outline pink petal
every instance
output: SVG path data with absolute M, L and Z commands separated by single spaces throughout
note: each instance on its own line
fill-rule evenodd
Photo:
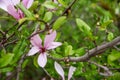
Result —
M 27 9 L 30 8 L 34 0 L 23 0 L 22 2 L 23 4 Z
M 40 47 L 38 48 L 42 47 L 42 41 L 39 35 L 37 34 L 32 37 L 31 38 L 30 42 L 31 42 L 33 46 Z
M 18 20 L 19 19 L 20 19 L 19 15 L 17 11 L 13 5 L 8 5 L 10 6 L 7 6 L 8 13 Z
M 28 54 L 26 55 L 31 56 L 35 54 L 40 51 L 39 48 L 35 47 L 32 47 L 28 53 Z
M 47 62 L 47 54 L 45 53 L 41 53 L 38 57 L 38 63 L 41 67 L 45 67 L 45 66 Z
M 0 0 L 0 8 L 1 8 L 6 11 L 10 10 L 8 8 L 9 4 L 10 5 L 14 6 L 15 5 L 21 2 L 19 1 L 21 0 Z
M 73 74 L 76 69 L 76 68 L 72 66 L 69 68 L 68 79 L 69 80 L 71 79 Z
M 49 34 L 45 36 L 44 45 L 45 49 L 46 48 L 50 45 L 48 44 L 52 42 L 55 40 L 56 36 L 56 31 L 49 30 L 51 31 L 49 31 L 50 33 Z
M 62 67 L 61 66 L 61 65 L 56 62 L 54 63 L 55 69 L 60 76 L 61 76 L 63 80 L 65 80 L 64 76 L 64 72 Z
M 53 0 L 53 2 L 57 4 L 59 2 L 57 0 Z
M 14 5 L 21 3 L 20 2 L 20 0 L 11 0 Z
M 8 0 L 0 0 L 0 8 L 6 11 L 8 11 L 7 8 L 8 5 L 10 5 L 10 0 L 6 1 Z
M 24 18 L 24 14 L 19 8 L 17 11 L 19 15 L 19 19 L 20 19 Z
M 60 42 L 52 42 L 48 45 L 50 46 L 46 49 L 48 50 L 53 49 L 57 47 L 62 45 L 62 43 Z

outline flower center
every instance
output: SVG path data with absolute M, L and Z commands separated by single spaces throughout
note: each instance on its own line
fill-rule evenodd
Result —
M 18 10 L 19 17 L 20 19 L 24 17 L 24 15 L 22 11 L 18 9 Z
M 44 53 L 46 50 L 43 46 L 41 49 L 41 53 Z

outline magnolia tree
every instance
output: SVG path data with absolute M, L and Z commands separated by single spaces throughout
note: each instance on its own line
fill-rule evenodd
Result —
M 107 1 L 101 0 L 0 0 L 0 58 L 0 80 L 120 80 L 120 40 L 120 21 L 120 5 L 119 0 L 105 0 Z

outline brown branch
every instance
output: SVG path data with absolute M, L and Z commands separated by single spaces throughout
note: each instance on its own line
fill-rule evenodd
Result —
M 58 18 L 54 19 L 50 22 L 50 25 L 52 25 L 59 17 L 64 15 L 74 4 L 77 0 L 73 0 L 71 3 L 63 12 Z
M 26 56 L 26 54 L 23 54 L 21 57 L 20 61 L 18 62 L 17 71 L 16 80 L 19 80 L 19 76 L 21 71 L 21 67 L 24 60 Z
M 15 32 L 13 32 L 9 37 L 4 40 L 0 42 L 0 48 L 1 46 L 1 45 L 5 44 L 7 41 L 15 35 Z M 26 21 L 24 21 L 24 22 L 19 25 L 18 24 L 17 31 L 18 29 L 18 32 L 21 27 Z
M 0 32 L 2 35 L 5 35 L 5 31 L 4 33 L 1 29 Z
M 13 40 L 10 42 L 4 44 L 5 47 L 11 44 L 15 44 L 18 40 L 19 39 L 14 39 L 16 40 Z
M 77 0 L 73 0 L 73 2 L 71 2 L 71 3 L 64 11 L 61 15 L 62 17 L 65 13 L 69 12 L 68 11 L 74 4 Z
M 108 48 L 112 47 L 118 43 L 120 42 L 120 36 L 119 36 L 112 41 L 101 45 L 94 48 L 90 50 L 88 51 L 90 52 L 86 52 L 86 54 L 82 56 L 78 57 L 69 57 L 61 58 L 57 59 L 59 58 L 53 58 L 52 56 L 48 57 L 50 58 L 57 61 L 64 61 L 68 60 L 66 61 L 75 62 L 82 62 L 87 61 L 92 57 L 97 56 L 95 55 L 101 54 L 107 50 Z M 66 60 L 65 60 L 65 59 L 66 59 Z

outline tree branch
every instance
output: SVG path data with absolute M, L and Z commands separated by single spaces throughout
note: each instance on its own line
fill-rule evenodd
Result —
M 88 62 L 95 65 L 100 68 L 101 68 L 106 72 L 100 72 L 101 75 L 106 76 L 111 76 L 112 74 L 113 73 L 109 70 L 110 69 L 105 66 L 99 64 L 93 61 L 91 61 L 89 60 Z
M 53 56 L 47 56 L 50 58 L 57 61 L 64 61 L 77 62 L 82 62 L 87 61 L 92 57 L 97 56 L 95 55 L 101 54 L 107 50 L 109 48 L 115 45 L 120 42 L 120 36 L 119 36 L 112 41 L 101 45 L 94 48 L 90 50 L 88 51 L 90 52 L 86 52 L 86 54 L 82 56 L 78 57 L 72 57 L 58 58 L 60 59 L 56 58 L 51 57 Z
M 19 76 L 21 71 L 21 67 L 24 60 L 26 56 L 26 54 L 24 54 L 22 55 L 17 67 L 17 71 L 16 80 L 19 80 Z
M 77 0 L 73 0 L 70 4 L 63 12 L 58 18 L 52 20 L 49 24 L 52 25 L 59 17 L 64 15 L 74 4 Z

